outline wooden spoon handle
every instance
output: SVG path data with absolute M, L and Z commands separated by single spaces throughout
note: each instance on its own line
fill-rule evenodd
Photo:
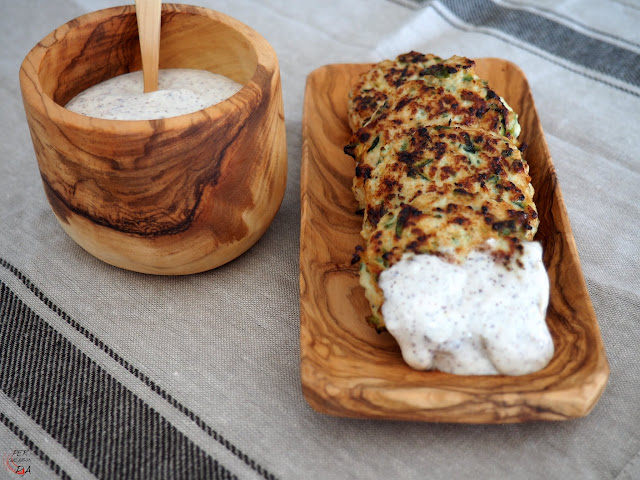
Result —
M 162 0 L 135 0 L 137 21 L 138 25 L 144 84 L 144 93 L 156 91 L 158 88 L 158 73 L 159 53 L 161 14 L 161 6 Z

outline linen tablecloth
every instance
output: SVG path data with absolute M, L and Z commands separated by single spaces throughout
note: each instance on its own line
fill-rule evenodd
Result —
M 20 97 L 18 69 L 27 51 L 54 28 L 83 13 L 123 3 L 109 0 L 3 1 L 1 14 L 0 207 L 0 431 L 1 479 L 16 478 L 17 464 L 24 469 L 24 478 L 196 478 L 337 479 L 499 478 L 640 479 L 640 152 L 640 4 L 634 0 L 436 0 L 328 0 L 320 2 L 201 0 L 196 4 L 224 12 L 253 27 L 271 43 L 279 56 L 286 117 L 289 170 L 287 190 L 281 209 L 265 236 L 238 260 L 210 272 L 184 277 L 157 277 L 120 270 L 94 259 L 67 237 L 51 213 L 42 188 Z M 379 61 L 412 50 L 444 56 L 499 57 L 515 62 L 527 75 L 559 178 L 591 299 L 595 308 L 612 372 L 604 394 L 589 416 L 571 421 L 505 425 L 437 424 L 336 418 L 313 411 L 302 397 L 299 366 L 299 266 L 301 127 L 305 79 L 310 72 L 325 64 Z

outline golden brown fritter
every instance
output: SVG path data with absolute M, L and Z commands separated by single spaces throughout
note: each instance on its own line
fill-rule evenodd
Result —
M 374 143 L 384 145 L 409 128 L 429 127 L 460 126 L 476 128 L 508 137 L 505 122 L 509 112 L 496 94 L 489 99 L 485 99 L 472 90 L 459 89 L 449 93 L 444 87 L 430 86 L 418 79 L 403 84 L 387 98 L 384 109 L 377 114 L 369 123 L 357 131 L 352 138 L 350 145 L 363 144 L 359 149 L 371 149 Z M 363 177 L 357 175 L 354 180 L 353 190 L 361 208 L 364 208 L 364 193 L 361 186 Z M 363 153 L 354 152 L 358 159 Z
M 379 63 L 362 75 L 349 93 L 348 104 L 348 113 L 349 125 L 354 132 L 390 107 L 389 102 L 397 103 L 412 98 L 420 98 L 424 91 L 411 81 L 419 81 L 424 83 L 424 87 L 442 88 L 447 96 L 443 99 L 454 111 L 450 112 L 451 116 L 456 116 L 455 109 L 462 111 L 456 115 L 466 114 L 463 125 L 472 126 L 471 122 L 476 115 L 479 123 L 487 123 L 486 115 L 496 118 L 500 121 L 492 129 L 510 138 L 516 139 L 519 133 L 517 116 L 504 101 L 488 87 L 487 82 L 479 78 L 473 70 L 474 62 L 467 58 L 455 56 L 445 60 L 432 54 L 424 55 L 414 51 L 398 56 L 394 61 L 388 60 Z M 435 124 L 442 124 L 447 121 L 444 117 Z M 432 105 L 435 113 L 438 105 Z M 390 100 L 389 96 L 394 96 L 395 100 Z

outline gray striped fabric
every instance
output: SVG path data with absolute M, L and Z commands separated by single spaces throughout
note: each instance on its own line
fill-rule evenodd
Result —
M 19 65 L 30 48 L 54 28 L 85 12 L 123 3 L 115 0 L 9 2 L 3 9 L 0 40 L 4 48 L 0 70 L 2 156 L 0 163 L 0 457 L 0 478 L 199 479 L 302 479 L 543 478 L 640 479 L 640 327 L 640 257 L 637 190 L 640 185 L 640 161 L 634 151 L 640 139 L 640 5 L 633 1 L 567 0 L 351 0 L 291 3 L 284 0 L 203 0 L 196 3 L 227 13 L 254 27 L 275 47 L 281 67 L 289 156 L 289 177 L 284 203 L 270 230 L 251 250 L 233 262 L 211 272 L 180 278 L 141 275 L 107 266 L 77 247 L 57 224 L 44 196 L 24 115 L 17 78 Z M 528 77 L 561 184 L 589 290 L 599 321 L 612 370 L 605 394 L 588 417 L 570 422 L 491 426 L 431 424 L 334 418 L 316 413 L 303 401 L 299 368 L 299 246 L 301 129 L 306 75 L 323 64 L 379 61 L 412 50 L 438 54 L 504 58 L 518 64 Z

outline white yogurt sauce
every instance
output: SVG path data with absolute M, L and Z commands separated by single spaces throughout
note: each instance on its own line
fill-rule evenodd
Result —
M 433 369 L 456 374 L 479 375 L 497 374 L 522 375 L 540 370 L 550 361 L 554 351 L 553 343 L 545 321 L 549 292 L 549 282 L 542 260 L 542 248 L 538 242 L 523 242 L 524 252 L 506 266 L 496 262 L 488 251 L 473 251 L 462 265 L 450 263 L 437 256 L 425 254 L 405 254 L 402 259 L 380 275 L 379 284 L 385 295 L 382 311 L 387 329 L 394 336 L 401 348 L 404 360 L 413 368 L 422 370 Z
M 167 118 L 192 113 L 227 99 L 241 89 L 242 85 L 224 76 L 203 70 L 189 69 L 164 69 L 159 71 L 158 91 L 143 94 L 143 77 L 142 70 L 117 76 L 87 89 L 76 96 L 66 105 L 67 109 L 85 115 L 104 119 L 123 120 L 146 120 Z

